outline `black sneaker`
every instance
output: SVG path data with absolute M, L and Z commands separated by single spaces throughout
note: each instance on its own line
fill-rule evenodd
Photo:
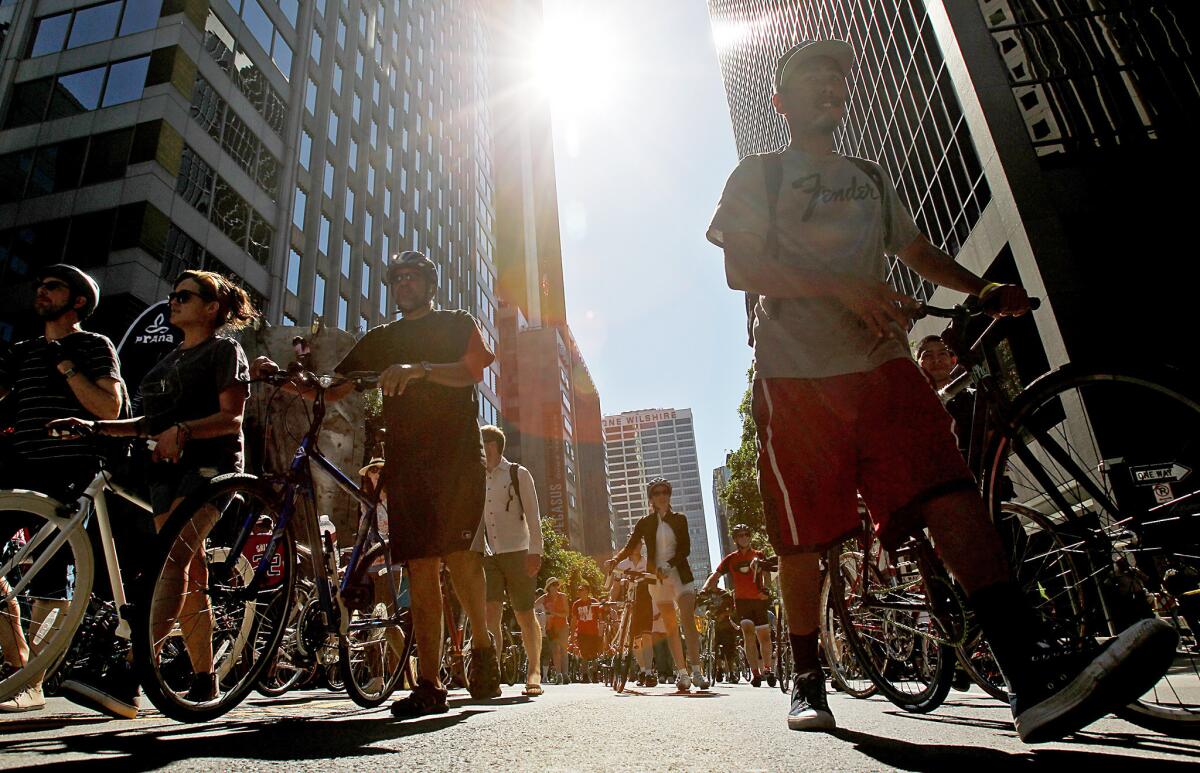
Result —
M 131 664 L 126 661 L 122 661 L 105 669 L 100 673 L 78 670 L 63 682 L 60 689 L 63 696 L 75 703 L 121 719 L 134 719 L 138 715 L 140 688 Z
M 654 687 L 658 686 L 659 682 L 658 675 L 652 672 L 647 674 L 645 680 L 645 687 Z
M 495 698 L 500 697 L 502 693 L 500 685 L 501 679 L 499 663 L 495 646 L 479 649 L 472 649 L 467 667 L 468 690 L 472 698 L 477 700 Z
M 762 683 L 762 677 L 760 674 L 754 673 L 751 678 L 750 682 L 753 687 L 760 687 Z
M 448 692 L 445 688 L 439 688 L 427 679 L 419 678 L 416 686 L 409 695 L 394 702 L 391 707 L 391 712 L 394 717 L 403 719 L 448 712 L 447 696 Z
M 790 710 L 788 714 L 788 727 L 793 730 L 810 731 L 824 731 L 836 729 L 836 722 L 828 706 L 823 672 L 819 670 L 796 674 L 793 679 Z
M 1179 635 L 1171 625 L 1157 618 L 1138 621 L 1100 648 L 1082 652 L 1049 652 L 1035 658 L 1029 674 L 1019 674 L 1018 687 L 1009 698 L 1018 734 L 1024 742 L 1032 744 L 1057 740 L 1088 725 L 1116 708 L 1132 703 L 1152 688 L 1173 663 Z
M 205 703 L 213 701 L 217 698 L 218 692 L 217 678 L 215 673 L 195 673 L 190 688 L 183 698 L 187 701 L 193 703 Z
M 973 683 L 969 674 L 962 668 L 956 665 L 952 679 L 951 685 L 954 690 L 961 692 L 965 692 L 969 691 Z

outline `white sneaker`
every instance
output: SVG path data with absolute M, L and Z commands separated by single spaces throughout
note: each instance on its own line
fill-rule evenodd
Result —
M 691 678 L 692 683 L 700 690 L 707 690 L 710 686 L 710 681 L 702 674 L 698 672 L 694 672 Z
M 20 713 L 44 709 L 46 705 L 42 687 L 39 685 L 26 688 L 7 701 L 0 702 L 0 712 L 7 713 Z
M 676 680 L 676 687 L 679 692 L 687 692 L 691 690 L 692 683 L 690 678 L 686 672 L 678 672 Z

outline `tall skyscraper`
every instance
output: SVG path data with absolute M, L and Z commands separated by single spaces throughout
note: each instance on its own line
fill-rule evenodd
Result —
M 349 331 L 361 330 L 391 318 L 382 270 L 388 254 L 411 248 L 426 251 L 440 267 L 439 304 L 472 311 L 495 343 L 495 150 L 490 97 L 498 88 L 489 71 L 486 5 L 478 0 L 355 0 L 342 4 L 285 0 L 129 0 L 61 2 L 48 12 L 31 0 L 0 6 L 4 27 L 0 89 L 0 337 L 14 337 L 33 296 L 28 279 L 39 266 L 67 259 L 99 278 L 104 296 L 91 327 L 117 334 L 145 304 L 164 297 L 170 280 L 184 268 L 211 268 L 240 278 L 273 323 L 307 325 L 316 317 Z M 484 419 L 498 419 L 497 373 L 490 369 L 482 389 Z
M 713 469 L 713 498 L 716 517 L 715 519 L 719 544 L 722 557 L 729 554 L 734 548 L 734 542 L 729 532 L 730 526 L 727 509 L 721 499 L 721 492 L 730 480 L 731 472 L 727 465 Z
M 740 156 L 774 149 L 786 143 L 786 127 L 770 105 L 771 77 L 777 57 L 798 39 L 841 38 L 853 45 L 857 62 L 849 78 L 847 117 L 834 136 L 838 151 L 881 162 L 922 231 L 970 269 L 992 281 L 1019 281 L 1045 303 L 1032 317 L 1005 326 L 1016 369 L 1023 381 L 1067 360 L 1128 358 L 1170 363 L 1195 372 L 1197 365 L 1190 352 L 1187 289 L 1195 285 L 1196 268 L 1177 257 L 1177 228 L 1189 218 L 1190 198 L 1160 194 L 1167 180 L 1190 179 L 1199 166 L 1190 146 L 1200 112 L 1200 92 L 1189 42 L 1200 33 L 1200 7 L 1166 0 L 1126 3 L 1053 4 L 1027 0 L 889 0 L 868 4 L 843 0 L 709 0 L 710 13 Z M 926 282 L 895 261 L 889 279 L 897 289 L 943 306 L 962 296 Z M 1117 327 L 1136 346 L 1112 347 L 1112 332 Z M 939 329 L 931 318 L 913 329 L 914 337 Z M 1135 311 L 1113 319 L 1118 307 Z
M 609 468 L 609 478 L 615 521 L 614 536 L 619 547 L 624 545 L 638 520 L 649 512 L 646 483 L 656 477 L 664 477 L 673 484 L 672 506 L 688 518 L 691 547 L 691 565 L 697 577 L 704 577 L 712 571 L 693 423 L 692 410 L 667 408 L 627 412 L 604 417 L 603 423 Z

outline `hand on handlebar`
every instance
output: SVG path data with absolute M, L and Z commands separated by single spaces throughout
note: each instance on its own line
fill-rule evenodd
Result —
M 996 284 L 989 286 L 991 290 L 986 290 L 980 298 L 980 304 L 985 313 L 993 317 L 1010 317 L 1021 316 L 1029 312 L 1032 307 L 1031 300 L 1025 290 L 1017 284 Z
M 380 373 L 378 384 L 384 396 L 391 396 L 400 397 L 406 389 L 409 382 L 424 377 L 424 370 L 421 366 L 409 364 L 395 364 Z
M 94 434 L 97 430 L 97 422 L 75 417 L 51 420 L 46 425 L 46 429 L 51 436 L 64 440 L 76 440 L 88 435 Z
M 263 355 L 256 358 L 250 365 L 250 376 L 252 380 L 258 380 L 268 376 L 276 374 L 280 371 L 279 365 L 268 356 Z

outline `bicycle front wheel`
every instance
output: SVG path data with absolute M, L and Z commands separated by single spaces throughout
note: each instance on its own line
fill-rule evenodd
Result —
M 84 528 L 70 528 L 70 520 L 59 515 L 61 504 L 45 495 L 29 491 L 2 491 L 0 495 L 0 662 L 12 666 L 24 661 L 19 668 L 0 670 L 0 701 L 7 700 L 31 684 L 37 684 L 66 651 L 86 611 L 92 587 L 94 568 L 92 550 Z
M 268 560 L 264 552 L 257 555 L 248 536 L 265 515 L 272 531 L 278 523 L 277 495 L 268 483 L 253 476 L 237 474 L 215 477 L 206 487 L 180 504 L 162 531 L 158 555 L 151 565 L 135 617 L 134 654 L 147 697 L 164 715 L 183 722 L 205 721 L 220 716 L 239 704 L 258 681 L 269 664 L 286 629 L 295 580 L 296 552 L 291 534 L 281 535 L 257 585 L 252 584 L 259 565 Z M 204 684 L 208 673 L 215 675 L 215 690 Z
M 847 637 L 831 595 L 835 586 L 831 574 L 840 571 L 841 581 L 838 585 L 843 591 L 859 587 L 859 578 L 863 570 L 861 552 L 843 551 L 840 546 L 830 549 L 826 563 L 827 568 L 821 591 L 820 624 L 820 639 L 831 678 L 840 691 L 855 698 L 869 698 L 878 691 L 867 673 L 860 667 Z M 790 691 L 790 671 L 783 676 L 783 683 Z
M 355 703 L 365 708 L 372 708 L 383 703 L 398 686 L 414 647 L 410 609 L 399 607 L 397 595 L 400 585 L 399 573 L 391 571 L 390 553 L 386 544 L 376 543 L 361 556 L 356 574 L 373 574 L 372 565 L 380 561 L 387 568 L 371 582 L 375 589 L 375 596 L 363 610 L 345 609 L 343 613 L 349 615 L 347 631 L 340 639 L 339 650 L 341 668 L 347 693 Z M 350 585 L 356 584 L 352 576 Z
M 1173 665 L 1157 685 L 1120 715 L 1141 725 L 1171 733 L 1200 734 L 1200 473 L 1200 393 L 1196 386 L 1172 375 L 1066 367 L 1038 379 L 1014 403 L 1010 420 L 990 447 L 984 479 L 986 499 L 994 515 L 1011 502 L 1037 512 L 1060 539 L 1054 554 L 1069 556 L 1075 564 L 1076 593 L 1083 601 L 1079 610 L 1061 604 L 1051 609 L 1057 636 L 1111 637 L 1138 620 L 1153 615 L 1172 624 L 1181 639 Z
M 846 586 L 847 579 L 840 571 L 827 573 L 831 583 L 829 601 L 834 607 L 847 641 L 861 670 L 892 703 L 905 711 L 921 713 L 930 711 L 941 705 L 950 689 L 955 661 L 954 648 L 931 602 L 931 596 L 945 594 L 948 581 L 938 576 L 926 577 L 919 561 L 909 557 L 898 559 L 893 553 L 876 548 L 866 552 L 860 545 L 858 552 L 867 568 L 855 577 L 853 586 Z M 839 555 L 830 555 L 830 566 L 841 560 Z

